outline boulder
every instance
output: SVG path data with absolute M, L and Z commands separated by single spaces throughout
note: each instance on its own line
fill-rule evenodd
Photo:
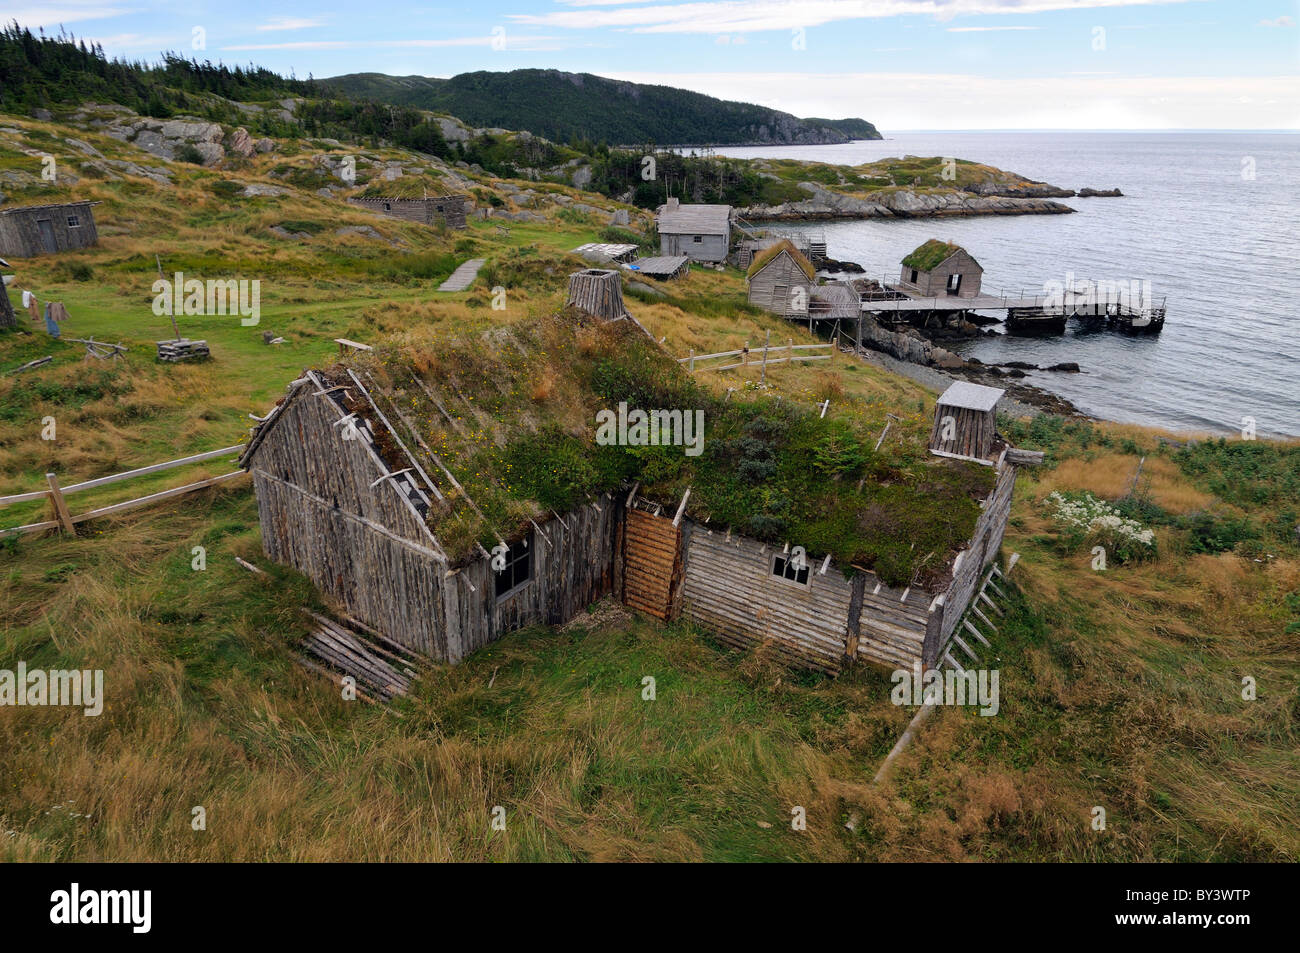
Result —
M 630 224 L 630 217 L 627 209 L 617 209 L 612 214 L 608 224 L 611 226 L 626 226 Z
M 193 144 L 194 149 L 200 154 L 203 166 L 209 167 L 214 165 L 225 158 L 225 150 L 218 142 L 200 141 Z
M 274 151 L 276 147 L 276 143 L 271 138 L 261 138 L 255 141 L 254 146 L 257 153 L 262 154 L 268 153 Z
M 1074 362 L 1064 362 L 1046 367 L 1044 370 L 1053 371 L 1075 373 L 1080 372 L 1080 366 Z
M 103 158 L 103 154 L 89 144 L 79 139 L 69 137 L 65 139 L 67 143 L 85 154 L 97 158 Z
M 239 127 L 231 133 L 227 141 L 227 149 L 232 153 L 246 157 L 252 156 L 256 151 L 255 144 L 246 129 Z
M 283 195 L 287 193 L 288 189 L 282 187 L 257 183 L 253 183 L 244 187 L 240 194 L 242 197 L 271 197 Z
M 49 110 L 42 108 L 37 108 L 32 111 L 32 115 L 36 120 L 49 122 L 53 120 L 53 115 Z
M 220 143 L 224 136 L 220 125 L 215 123 L 186 121 L 187 120 L 170 120 L 162 124 L 159 131 L 164 138 L 185 140 L 196 144 L 201 142 L 214 143 Z

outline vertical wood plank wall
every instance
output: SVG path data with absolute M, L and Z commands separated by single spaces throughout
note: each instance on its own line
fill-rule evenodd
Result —
M 624 535 L 623 582 L 623 600 L 627 605 L 665 621 L 672 617 L 673 586 L 680 569 L 680 532 L 669 518 L 634 509 L 628 511 Z

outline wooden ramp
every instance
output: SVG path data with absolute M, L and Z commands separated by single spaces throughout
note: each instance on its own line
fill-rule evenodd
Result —
M 441 292 L 457 292 L 466 290 L 475 279 L 481 267 L 486 263 L 486 259 L 471 259 L 461 264 L 443 283 L 437 290 Z
M 680 532 L 671 519 L 630 508 L 625 526 L 623 600 L 626 605 L 665 621 L 672 617 L 673 590 L 681 574 Z

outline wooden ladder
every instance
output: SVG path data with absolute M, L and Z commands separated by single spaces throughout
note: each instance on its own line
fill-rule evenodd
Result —
M 989 639 L 972 620 L 972 615 L 986 626 L 990 635 L 997 635 L 998 628 L 981 607 L 981 602 L 999 617 L 1004 615 L 1003 609 L 997 605 L 989 594 L 989 590 L 1005 601 L 1007 595 L 994 579 L 1006 582 L 1006 577 L 1020 558 L 1018 553 L 1012 553 L 1005 572 L 995 563 L 991 565 L 968 609 L 940 659 L 938 667 L 942 669 L 946 666 L 964 676 L 966 668 L 954 655 L 954 650 L 960 650 L 969 660 L 966 664 L 973 667 L 982 663 L 978 653 L 971 645 L 976 642 L 984 648 L 992 648 Z M 969 644 L 962 636 L 962 632 L 969 634 L 972 640 Z

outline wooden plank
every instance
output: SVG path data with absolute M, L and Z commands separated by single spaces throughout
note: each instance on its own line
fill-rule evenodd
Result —
M 247 471 L 240 470 L 172 489 L 162 491 L 140 498 L 96 509 L 72 518 L 73 524 L 118 513 L 145 506 L 158 501 L 220 484 L 247 474 Z
M 75 535 L 75 529 L 72 518 L 68 510 L 63 494 L 60 490 L 56 473 L 50 472 L 46 476 L 49 487 L 49 496 L 54 508 L 59 523 L 64 531 L 70 535 Z
M 199 454 L 91 480 L 69 486 L 62 491 L 66 494 L 81 491 L 193 463 L 197 463 L 241 452 L 244 448 L 242 444 Z M 0 499 L 0 504 L 4 503 L 5 499 Z

